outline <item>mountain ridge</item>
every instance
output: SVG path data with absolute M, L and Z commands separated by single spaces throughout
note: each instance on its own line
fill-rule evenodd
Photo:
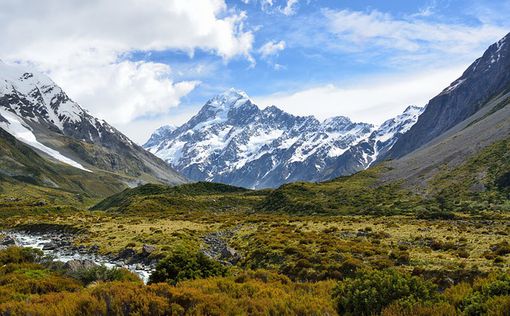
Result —
M 381 151 L 385 152 L 395 141 L 416 119 L 422 108 L 410 106 L 401 115 L 382 124 L 380 130 L 370 123 L 352 122 L 349 118 L 342 116 L 333 117 L 320 121 L 313 116 L 296 116 L 283 111 L 276 106 L 272 106 L 261 109 L 253 103 L 245 92 L 231 88 L 207 101 L 200 111 L 187 122 L 176 128 L 163 127 L 157 130 L 143 146 L 169 163 L 188 178 L 199 181 L 213 181 L 251 188 L 275 187 L 291 181 L 320 181 L 362 170 L 372 164 Z M 330 168 L 337 160 L 342 160 L 347 167 Z
M 510 33 L 497 42 L 489 46 L 482 56 L 474 61 L 464 72 L 461 76 L 439 94 L 429 101 L 424 112 L 413 127 L 398 141 L 388 154 L 383 156 L 381 160 L 388 158 L 393 159 L 402 157 L 423 146 L 461 122 L 467 119 L 478 111 L 492 99 L 500 95 L 510 91 Z

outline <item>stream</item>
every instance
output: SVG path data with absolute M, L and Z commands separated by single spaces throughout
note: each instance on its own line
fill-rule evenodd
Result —
M 93 262 L 98 265 L 103 265 L 109 268 L 118 267 L 125 268 L 136 274 L 142 279 L 145 284 L 148 282 L 150 274 L 154 271 L 154 267 L 143 263 L 130 264 L 121 259 L 114 259 L 110 257 L 88 252 L 80 248 L 62 246 L 54 247 L 48 247 L 48 245 L 55 245 L 58 237 L 53 234 L 40 234 L 15 231 L 4 231 L 3 234 L 12 238 L 17 246 L 36 248 L 42 250 L 44 254 L 52 257 L 56 261 L 67 262 L 71 260 L 88 260 Z

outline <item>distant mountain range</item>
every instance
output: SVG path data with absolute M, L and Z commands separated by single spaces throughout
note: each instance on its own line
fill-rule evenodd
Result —
M 182 183 L 186 180 L 172 169 L 168 164 L 146 151 L 106 122 L 95 118 L 68 97 L 63 90 L 45 75 L 18 65 L 6 65 L 0 61 L 0 128 L 6 132 L 0 135 L 7 142 L 17 147 L 27 146 L 43 159 L 36 165 L 31 165 L 31 161 L 22 162 L 13 158 L 17 153 L 5 150 L 0 157 L 0 175 L 21 181 L 46 185 L 57 188 L 65 188 L 83 191 L 90 178 L 95 178 L 99 181 L 110 183 L 111 191 L 104 194 L 110 194 L 128 186 L 135 186 L 141 183 L 152 182 L 174 184 Z M 70 172 L 75 179 L 73 183 L 64 183 L 61 178 L 62 170 L 67 168 L 78 169 Z M 16 139 L 16 144 L 8 139 L 8 133 Z M 48 171 L 55 170 L 54 166 L 58 166 L 59 175 Z M 95 191 L 92 185 L 84 191 L 90 190 Z
M 341 116 L 330 118 L 322 122 L 311 116 L 304 117 L 291 115 L 274 106 L 261 109 L 255 105 L 243 91 L 231 89 L 210 99 L 196 115 L 180 127 L 164 126 L 153 133 L 149 140 L 143 147 L 167 162 L 189 179 L 211 181 L 252 188 L 276 187 L 284 183 L 296 181 L 319 181 L 353 173 L 365 169 L 389 150 L 402 134 L 406 132 L 416 121 L 423 109 L 411 105 L 400 115 L 385 122 L 379 127 L 366 123 L 352 122 L 349 118 Z

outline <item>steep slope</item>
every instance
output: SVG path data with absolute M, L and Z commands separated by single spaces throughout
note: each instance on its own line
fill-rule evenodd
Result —
M 449 175 L 451 171 L 461 166 L 468 160 L 477 155 L 488 146 L 510 138 L 510 92 L 493 99 L 482 106 L 481 110 L 417 150 L 399 159 L 384 163 L 392 169 L 383 174 L 382 178 L 385 182 L 399 180 L 404 186 L 419 192 L 428 192 L 436 190 L 438 186 L 435 180 Z M 486 176 L 491 172 L 481 171 L 487 163 L 483 160 L 478 160 L 480 167 L 479 171 L 473 170 L 473 175 L 476 175 L 477 181 L 469 181 L 472 191 L 485 191 Z M 501 155 L 499 159 L 504 159 L 505 155 Z
M 0 61 L 0 127 L 15 137 L 20 141 L 30 146 L 47 159 L 65 164 L 86 171 L 88 175 L 102 171 L 109 173 L 125 186 L 148 182 L 158 182 L 172 184 L 182 183 L 186 180 L 164 162 L 131 141 L 125 136 L 107 123 L 92 116 L 73 101 L 50 79 L 44 75 L 18 65 L 6 65 Z
M 107 172 L 89 172 L 57 161 L 53 162 L 40 156 L 35 150 L 0 128 L 0 196 L 5 195 L 11 198 L 23 199 L 27 198 L 32 200 L 42 198 L 46 199 L 53 197 L 67 204 L 81 203 L 87 198 L 107 196 L 117 192 L 126 187 L 121 178 Z M 37 187 L 45 187 L 49 189 L 37 189 Z M 5 201 L 1 205 L 5 208 Z M 30 194 L 36 192 L 40 194 Z
M 468 67 L 462 76 L 445 89 L 437 96 L 430 100 L 424 112 L 410 131 L 400 138 L 384 158 L 399 158 L 421 147 L 471 116 L 488 104 L 490 100 L 510 91 L 510 33 L 508 35 L 489 47 L 484 54 Z
M 385 152 L 408 127 L 414 123 L 420 112 L 419 108 L 411 107 L 402 115 L 383 124 L 380 129 L 366 123 L 355 123 L 345 117 L 334 117 L 321 122 L 312 116 L 304 117 L 291 115 L 273 106 L 261 110 L 251 102 L 248 96 L 243 92 L 231 89 L 208 101 L 200 111 L 185 124 L 179 127 L 162 127 L 154 133 L 144 147 L 168 162 L 190 179 L 212 181 L 252 188 L 274 187 L 286 183 L 296 181 L 317 181 L 351 173 L 364 169 L 373 162 L 381 152 Z
M 395 145 L 389 152 L 389 157 L 397 157 L 414 147 L 410 153 L 385 163 L 392 169 L 381 177 L 383 181 L 400 180 L 404 186 L 418 192 L 436 192 L 439 188 L 446 191 L 445 181 L 437 181 L 441 178 L 448 177 L 452 172 L 477 155 L 486 147 L 509 138 L 510 131 L 510 34 L 494 44 L 464 72 L 463 76 L 446 89 L 438 96 L 430 101 L 428 106 L 417 122 Z M 463 181 L 470 184 L 470 189 L 458 191 L 480 192 L 484 192 L 487 188 L 489 170 L 483 171 L 486 163 L 480 158 L 480 170 L 472 170 L 477 179 Z

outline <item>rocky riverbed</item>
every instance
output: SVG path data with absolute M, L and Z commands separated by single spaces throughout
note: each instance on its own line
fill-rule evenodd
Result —
M 10 230 L 1 232 L 4 236 L 0 243 L 0 247 L 4 247 L 16 245 L 22 247 L 30 247 L 42 250 L 44 254 L 53 258 L 53 260 L 68 263 L 72 266 L 81 265 L 85 266 L 96 265 L 103 265 L 110 268 L 115 267 L 123 267 L 137 274 L 146 284 L 157 262 L 148 260 L 148 255 L 155 249 L 149 245 L 144 245 L 142 254 L 137 254 L 133 249 L 127 248 L 117 255 L 111 255 L 107 256 L 98 254 L 99 246 L 95 245 L 89 247 L 73 245 L 72 241 L 73 237 L 73 233 L 59 230 L 42 230 L 20 229 L 18 230 Z

